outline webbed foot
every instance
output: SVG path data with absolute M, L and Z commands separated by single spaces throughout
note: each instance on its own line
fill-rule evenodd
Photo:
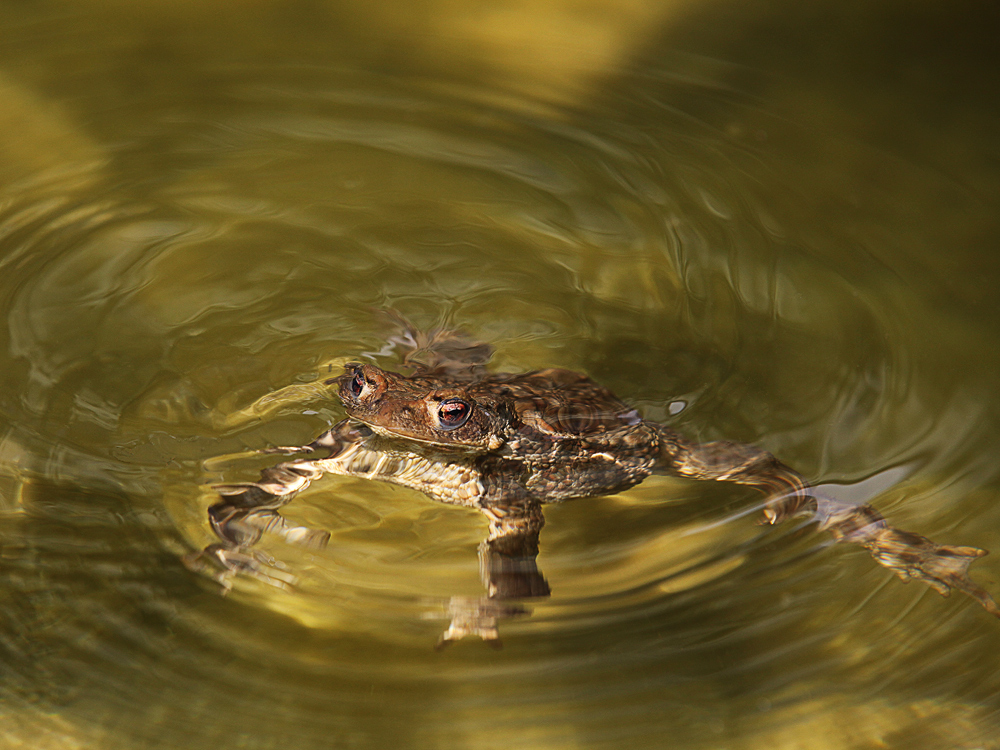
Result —
M 989 553 L 985 550 L 967 546 L 940 545 L 918 534 L 897 529 L 889 525 L 882 516 L 869 505 L 851 506 L 823 497 L 817 497 L 818 513 L 823 527 L 829 529 L 836 541 L 855 543 L 866 547 L 879 564 L 891 570 L 904 582 L 914 579 L 921 581 L 943 596 L 949 596 L 952 588 L 962 591 L 979 602 L 985 610 L 996 617 L 1000 617 L 1000 608 L 990 594 L 971 579 L 968 570 L 971 563 Z
M 943 596 L 949 596 L 952 588 L 962 591 L 976 600 L 992 615 L 1000 618 L 1000 608 L 988 592 L 971 580 L 968 571 L 970 564 L 979 558 L 989 553 L 985 550 L 966 546 L 939 545 L 920 535 L 888 527 L 879 531 L 872 540 L 864 542 L 875 560 L 892 571 L 905 582 L 914 579 L 922 581 Z

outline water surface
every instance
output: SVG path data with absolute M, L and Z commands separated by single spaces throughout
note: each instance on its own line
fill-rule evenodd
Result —
M 582 59 L 553 51 L 545 24 L 529 18 L 477 41 L 455 12 L 447 27 L 408 31 L 409 6 L 386 28 L 336 4 L 292 11 L 260 2 L 236 20 L 188 7 L 71 3 L 56 14 L 37 3 L 6 7 L 0 84 L 16 134 L 0 151 L 0 307 L 5 315 L 0 350 L 0 540 L 5 571 L 0 626 L 4 736 L 11 747 L 498 747 L 800 747 L 997 747 L 1000 625 L 971 601 L 900 583 L 859 549 L 837 547 L 805 521 L 758 527 L 752 490 L 658 478 L 620 495 L 549 508 L 538 559 L 554 594 L 503 627 L 503 651 L 469 640 L 435 653 L 450 596 L 480 594 L 476 552 L 486 524 L 475 512 L 435 504 L 411 490 L 338 477 L 318 482 L 286 509 L 291 522 L 332 531 L 329 548 L 312 552 L 269 538 L 262 545 L 299 579 L 292 592 L 242 578 L 227 597 L 179 559 L 212 540 L 205 513 L 215 481 L 251 481 L 270 459 L 208 460 L 268 446 L 308 442 L 344 414 L 321 382 L 358 357 L 395 366 L 382 309 L 395 309 L 420 327 L 459 326 L 496 346 L 495 367 L 516 372 L 555 365 L 586 372 L 654 418 L 700 440 L 725 438 L 761 444 L 830 492 L 872 503 L 898 526 L 944 542 L 1000 550 L 997 395 L 998 342 L 995 106 L 956 87 L 950 108 L 968 124 L 945 127 L 931 102 L 942 95 L 941 78 L 910 82 L 908 50 L 887 37 L 882 55 L 865 34 L 835 28 L 833 47 L 857 53 L 854 66 L 884 73 L 860 86 L 848 71 L 819 76 L 802 48 L 777 55 L 764 33 L 789 23 L 749 12 L 728 16 L 757 46 L 714 22 L 713 9 L 628 7 L 620 26 L 558 38 L 593 51 Z M 974 565 L 974 576 L 998 595 L 1000 574 L 992 556 Z M 900 110 L 871 106 L 871 87 L 895 95 Z M 954 53 L 953 75 L 972 70 L 972 55 Z M 435 38 L 472 40 L 451 50 Z

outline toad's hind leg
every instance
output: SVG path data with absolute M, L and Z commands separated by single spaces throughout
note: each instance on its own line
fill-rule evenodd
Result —
M 985 550 L 968 546 L 940 545 L 921 535 L 894 528 L 870 505 L 853 506 L 819 495 L 815 500 L 821 527 L 829 530 L 836 541 L 860 544 L 865 547 L 879 564 L 891 570 L 904 582 L 914 579 L 922 581 L 943 596 L 949 596 L 952 588 L 962 591 L 980 603 L 986 611 L 1000 618 L 1000 608 L 990 594 L 971 579 L 967 570 L 971 563 L 989 553 Z
M 536 560 L 539 549 L 539 533 L 544 524 L 541 507 L 535 503 L 505 506 L 498 505 L 481 509 L 490 521 L 489 535 L 479 546 L 480 574 L 488 595 L 484 597 L 452 597 L 449 606 L 450 624 L 437 643 L 439 649 L 468 635 L 476 635 L 493 648 L 500 648 L 499 627 L 500 622 L 529 614 L 530 610 L 517 600 L 547 597 L 550 593 L 549 585 L 537 567 Z
M 661 453 L 659 468 L 677 476 L 699 479 L 726 481 L 755 486 L 768 493 L 764 511 L 766 520 L 772 524 L 803 512 L 814 513 L 822 529 L 829 530 L 835 541 L 858 544 L 866 548 L 878 563 L 892 571 L 903 581 L 920 580 L 945 597 L 953 587 L 977 600 L 991 615 L 1000 617 L 1000 608 L 989 593 L 969 578 L 968 566 L 988 552 L 975 547 L 940 545 L 921 535 L 892 527 L 870 504 L 852 505 L 822 495 L 810 489 L 802 477 L 767 452 L 754 446 L 724 441 L 694 444 L 661 425 Z
M 661 425 L 660 429 L 661 451 L 657 468 L 676 476 L 701 480 L 725 481 L 758 487 L 768 495 L 764 511 L 767 521 L 773 524 L 806 510 L 814 509 L 807 482 L 797 473 L 783 464 L 770 453 L 753 445 L 727 441 L 716 441 L 697 445 Z

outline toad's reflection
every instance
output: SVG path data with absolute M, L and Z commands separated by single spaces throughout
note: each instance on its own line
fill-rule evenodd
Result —
M 192 568 L 215 567 L 215 577 L 226 586 L 233 573 L 246 573 L 283 586 L 293 578 L 277 564 L 255 553 L 254 546 L 264 531 L 277 533 L 293 542 L 320 547 L 330 538 L 328 533 L 288 526 L 277 510 L 324 472 L 391 482 L 414 488 L 441 502 L 477 508 L 489 518 L 491 531 L 479 550 L 486 597 L 451 600 L 451 623 L 440 644 L 472 634 L 498 644 L 498 622 L 527 612 L 519 601 L 549 595 L 549 587 L 535 565 L 543 504 L 619 492 L 637 484 L 654 472 L 695 479 L 727 481 L 756 486 L 767 493 L 764 515 L 771 524 L 801 513 L 813 513 L 836 540 L 866 546 L 876 561 L 906 580 L 918 578 L 945 596 L 954 587 L 972 596 L 990 613 L 1000 617 L 1000 611 L 991 596 L 968 577 L 968 564 L 987 552 L 976 548 L 939 545 L 921 536 L 893 528 L 869 505 L 852 506 L 811 492 L 800 476 L 760 448 L 731 442 L 692 443 L 664 425 L 642 419 L 636 411 L 582 374 L 554 368 L 522 374 L 490 373 L 485 366 L 492 348 L 449 330 L 423 335 L 408 328 L 393 342 L 404 349 L 403 365 L 414 373 L 406 376 L 367 364 L 352 364 L 334 382 L 349 417 L 306 446 L 275 448 L 271 452 L 311 455 L 264 468 L 259 482 L 217 486 L 222 500 L 209 508 L 209 522 L 220 541 L 186 558 Z

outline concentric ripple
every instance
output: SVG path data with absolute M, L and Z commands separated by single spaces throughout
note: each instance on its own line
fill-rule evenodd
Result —
M 933 723 L 966 722 L 971 737 L 988 722 L 970 695 L 994 707 L 998 683 L 981 652 L 997 640 L 996 623 L 958 597 L 949 602 L 891 579 L 859 551 L 835 548 L 805 520 L 773 528 L 754 525 L 760 497 L 743 489 L 654 478 L 625 494 L 549 508 L 538 562 L 554 593 L 501 625 L 506 650 L 493 654 L 472 641 L 433 653 L 454 597 L 480 597 L 477 550 L 487 525 L 474 511 L 437 505 L 412 491 L 344 477 L 318 481 L 283 511 L 291 524 L 332 532 L 326 550 L 303 549 L 269 537 L 260 546 L 295 585 L 284 589 L 243 577 L 225 598 L 211 578 L 190 573 L 179 558 L 212 541 L 206 514 L 215 482 L 251 481 L 275 457 L 247 454 L 262 447 L 308 443 L 344 413 L 323 382 L 351 359 L 398 363 L 381 310 L 396 309 L 420 326 L 460 326 L 496 346 L 498 370 L 558 366 L 587 372 L 652 418 L 701 440 L 725 438 L 762 444 L 816 483 L 875 504 L 898 525 L 946 542 L 1000 549 L 995 502 L 997 428 L 990 384 L 997 348 L 976 345 L 984 331 L 958 307 L 942 306 L 932 225 L 924 237 L 910 229 L 914 202 L 932 208 L 952 187 L 914 164 L 792 124 L 688 62 L 689 68 L 625 77 L 615 93 L 587 108 L 506 108 L 462 89 L 329 68 L 213 70 L 216 98 L 184 108 L 151 106 L 126 145 L 101 144 L 74 168 L 34 175 L 0 194 L 0 303 L 7 323 L 1 357 L 3 550 L 10 571 L 0 650 L 12 676 L 4 690 L 28 723 L 39 703 L 101 746 L 275 747 L 293 733 L 296 747 L 490 746 L 484 738 L 514 723 L 519 746 L 609 747 L 667 732 L 678 746 L 709 747 L 711 737 L 775 738 L 788 724 L 828 733 L 843 715 L 908 728 L 918 703 Z M 807 148 L 878 171 L 882 180 L 843 186 L 803 157 Z

